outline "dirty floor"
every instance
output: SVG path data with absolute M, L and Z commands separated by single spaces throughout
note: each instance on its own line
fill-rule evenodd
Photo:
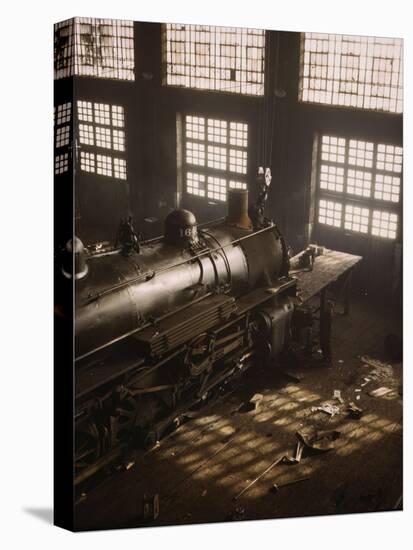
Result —
M 334 320 L 333 337 L 333 363 L 331 367 L 301 363 L 291 375 L 276 369 L 270 370 L 257 367 L 249 370 L 234 391 L 205 407 L 149 452 L 136 452 L 131 455 L 128 469 L 122 469 L 83 496 L 76 508 L 76 529 L 93 529 L 197 523 L 390 510 L 401 507 L 402 483 L 402 365 L 386 356 L 383 339 L 390 333 L 401 335 L 400 317 L 377 304 L 372 305 L 364 295 L 354 298 L 349 316 L 337 315 Z M 298 463 L 279 463 L 234 501 L 235 496 L 280 457 L 296 455 L 297 433 L 308 430 L 338 432 L 330 450 L 321 453 L 306 446 Z M 156 520 L 145 523 L 142 519 L 143 494 L 150 498 L 159 494 L 159 515 Z M 347 411 L 351 402 L 363 410 L 361 418 L 352 418 Z M 336 414 L 312 409 L 327 403 Z M 255 394 L 259 394 L 256 408 L 245 405 Z M 373 396 L 368 394 L 378 388 L 385 388 L 385 395 Z M 334 390 L 340 390 L 341 399 L 333 398 Z M 285 482 L 300 480 L 282 487 Z

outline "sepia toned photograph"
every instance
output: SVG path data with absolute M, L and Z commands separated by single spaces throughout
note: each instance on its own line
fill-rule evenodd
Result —
M 403 510 L 403 325 L 403 38 L 364 36 L 173 23 L 75 17 L 54 25 L 54 348 L 55 524 L 74 531 L 198 524 Z

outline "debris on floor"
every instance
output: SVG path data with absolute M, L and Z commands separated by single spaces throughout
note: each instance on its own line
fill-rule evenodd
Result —
M 274 492 L 278 492 L 281 488 L 291 485 L 301 482 L 306 481 L 310 479 L 310 477 L 304 477 L 300 478 L 288 481 L 280 484 L 274 483 L 273 482 L 272 489 Z
M 342 405 L 344 403 L 344 399 L 343 399 L 341 394 L 341 390 L 337 389 L 334 389 L 333 394 L 333 399 L 335 399 L 339 401 Z
M 300 441 L 298 441 L 295 449 L 295 453 L 294 456 L 286 455 L 282 458 L 283 463 L 288 464 L 298 464 L 301 460 L 304 447 L 303 443 Z
M 211 521 L 256 519 L 350 512 L 400 507 L 401 483 L 401 398 L 402 368 L 398 365 L 386 368 L 390 357 L 380 353 L 384 335 L 390 331 L 376 328 L 376 318 L 372 317 L 372 331 L 381 332 L 371 337 L 366 319 L 362 316 L 359 325 L 341 315 L 337 320 L 346 332 L 343 337 L 341 328 L 336 330 L 336 369 L 328 372 L 316 363 L 310 367 L 306 357 L 300 365 L 286 364 L 279 370 L 251 369 L 231 397 L 213 405 L 206 402 L 197 419 L 182 423 L 181 427 L 150 450 L 122 457 L 124 463 L 135 460 L 137 464 L 123 475 L 119 475 L 84 496 L 77 513 L 86 528 L 95 520 L 102 523 L 114 515 L 119 524 L 142 515 L 142 496 L 158 492 L 161 509 L 157 521 L 141 521 L 147 525 L 165 525 Z M 312 406 L 321 407 L 327 403 L 335 407 L 333 415 L 325 411 L 312 412 Z M 386 498 L 381 502 L 370 498 L 381 484 Z M 393 391 L 381 397 L 370 396 L 369 392 L 382 387 Z M 238 410 L 248 404 L 252 412 L 241 414 Z M 285 370 L 291 371 L 297 380 L 285 378 Z M 285 457 L 278 466 L 273 464 L 279 456 Z M 298 381 L 300 369 L 305 374 L 304 380 Z M 385 449 L 381 461 L 376 458 Z M 291 488 L 283 485 L 291 480 Z M 242 489 L 243 495 L 233 499 Z
M 318 431 L 313 428 L 308 428 L 308 429 L 300 431 L 296 433 L 297 438 L 308 448 L 314 450 L 321 452 L 325 452 L 335 448 L 336 440 L 340 437 L 341 433 L 335 430 L 329 431 Z
M 262 400 L 263 399 L 263 395 L 259 393 L 255 393 L 251 399 L 250 398 L 250 403 L 253 403 L 257 407 Z
M 350 417 L 354 419 L 360 419 L 363 414 L 363 410 L 354 403 L 352 402 L 350 402 L 347 410 Z
M 379 381 L 391 380 L 394 376 L 394 373 L 392 365 L 383 362 L 372 358 L 368 356 L 361 356 L 360 358 L 364 366 L 367 366 L 373 369 L 369 373 L 368 378 L 372 380 Z
M 127 471 L 129 470 L 135 466 L 135 461 L 133 460 L 128 460 L 123 462 L 122 462 L 115 467 L 115 470 L 120 472 L 121 471 Z
M 369 396 L 376 397 L 380 397 L 387 396 L 392 393 L 394 393 L 394 391 L 393 389 L 388 387 L 383 386 L 369 392 Z
M 285 457 L 281 456 L 282 457 L 279 457 L 262 472 L 253 480 L 246 486 L 235 496 L 233 498 L 234 501 L 241 497 L 245 492 L 257 482 L 266 474 L 277 465 L 283 461 Z
M 326 402 L 319 406 L 315 406 L 311 407 L 311 412 L 316 412 L 320 411 L 325 413 L 331 416 L 332 417 L 340 413 L 340 407 L 329 402 Z
M 264 396 L 259 393 L 257 393 L 252 396 L 250 400 L 242 404 L 234 411 L 233 410 L 234 413 L 239 412 L 246 413 L 244 412 L 249 412 L 257 410 Z

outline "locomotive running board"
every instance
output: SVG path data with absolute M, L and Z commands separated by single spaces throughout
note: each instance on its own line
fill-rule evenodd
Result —
M 297 280 L 287 277 L 280 280 L 276 285 L 269 287 L 261 287 L 241 297 L 237 301 L 237 313 L 241 315 L 257 306 L 262 304 L 274 297 L 281 294 L 285 295 L 294 296 L 296 295 Z
M 210 297 L 201 302 L 196 303 L 179 312 L 153 324 L 133 336 L 134 339 L 142 346 L 142 350 L 145 354 L 149 353 L 153 357 L 159 357 L 174 349 L 185 342 L 204 332 L 209 330 L 219 323 L 227 321 L 230 317 L 237 309 L 235 298 L 222 294 L 218 294 Z

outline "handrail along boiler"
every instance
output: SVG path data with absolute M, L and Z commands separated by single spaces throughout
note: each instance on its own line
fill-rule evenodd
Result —
M 288 343 L 296 293 L 296 280 L 289 277 L 289 258 L 284 240 L 275 223 L 263 217 L 263 207 L 258 203 L 248 210 L 248 191 L 230 190 L 228 196 L 228 214 L 226 219 L 199 226 L 193 214 L 186 210 L 175 210 L 166 217 L 163 237 L 142 243 L 136 238 L 130 221 L 122 224 L 116 250 L 94 254 L 86 251 L 80 240 L 75 238 L 69 249 L 72 264 L 63 268 L 64 277 L 75 279 L 76 482 L 80 483 L 116 457 L 129 445 L 138 441 L 148 446 L 154 444 L 173 423 L 177 424 L 182 414 L 258 361 L 270 362 Z

